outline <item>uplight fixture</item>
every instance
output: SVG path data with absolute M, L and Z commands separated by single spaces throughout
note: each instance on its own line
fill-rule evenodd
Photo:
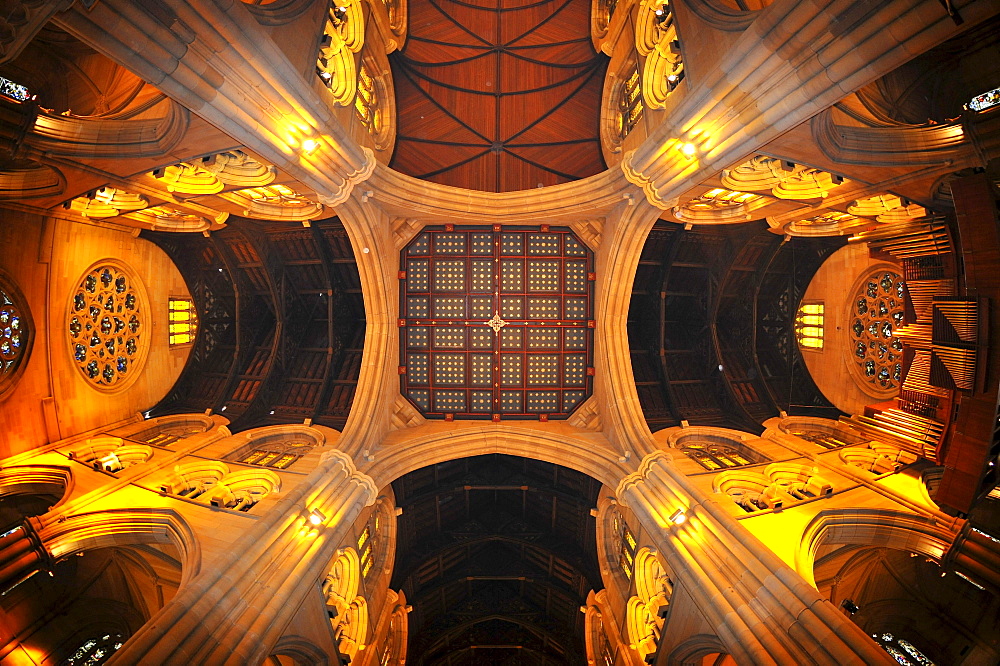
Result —
M 684 509 L 679 508 L 673 512 L 669 518 L 669 519 L 673 524 L 677 525 L 681 524 L 685 522 L 687 518 Z
M 326 516 L 318 509 L 313 509 L 309 515 L 309 522 L 314 525 L 319 525 L 326 520 Z
M 319 142 L 316 139 L 309 138 L 302 141 L 302 150 L 307 154 L 311 153 L 319 146 Z
M 696 148 L 694 144 L 688 142 L 680 145 L 680 150 L 686 157 L 690 158 L 694 156 L 696 152 Z

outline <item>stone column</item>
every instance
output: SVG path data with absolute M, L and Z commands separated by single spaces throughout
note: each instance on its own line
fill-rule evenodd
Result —
M 335 118 L 330 104 L 303 76 L 241 3 L 209 0 L 176 0 L 139 4 L 130 0 L 103 0 L 87 11 L 77 3 L 54 18 L 58 26 L 149 82 L 186 107 L 324 197 L 330 205 L 337 205 L 349 196 L 354 184 L 369 177 L 376 163 L 372 152 L 356 143 Z M 304 139 L 315 139 L 320 145 L 308 155 L 302 151 Z
M 357 472 L 352 460 L 341 451 L 328 452 L 319 466 L 249 530 L 233 539 L 229 552 L 201 564 L 200 572 L 115 655 L 110 664 L 259 664 L 267 657 L 306 596 L 311 593 L 319 594 L 319 584 L 329 563 L 361 509 L 375 500 L 377 489 L 369 476 Z M 325 516 L 317 527 L 308 522 L 308 514 L 316 508 Z
M 866 84 L 902 65 L 916 54 L 921 53 L 996 13 L 995 3 L 983 0 L 952 3 L 965 22 L 958 28 L 938 0 L 896 0 L 878 3 L 844 0 L 807 2 L 779 0 L 762 11 L 708 77 L 676 104 L 668 120 L 651 133 L 645 142 L 622 161 L 621 167 L 629 181 L 641 186 L 651 204 L 664 208 L 692 182 L 699 182 L 750 155 L 753 151 Z M 688 156 L 679 149 L 684 144 L 691 144 L 695 151 Z
M 628 505 L 646 529 L 678 580 L 737 663 L 820 664 L 890 664 L 893 660 L 862 631 L 720 507 L 703 495 L 673 464 L 664 452 L 654 452 L 644 458 L 637 473 L 627 476 L 618 486 L 617 496 Z M 686 511 L 683 523 L 671 522 L 670 517 L 677 509 Z

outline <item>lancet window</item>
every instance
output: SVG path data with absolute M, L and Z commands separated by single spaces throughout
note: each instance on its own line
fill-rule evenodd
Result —
M 375 82 L 370 73 L 366 64 L 362 62 L 358 70 L 357 92 L 355 100 L 355 111 L 362 123 L 371 134 L 377 134 L 379 130 L 379 120 L 378 111 L 379 99 Z
M 623 140 L 628 136 L 642 117 L 643 111 L 643 106 L 641 84 L 641 80 L 637 61 L 631 69 L 619 91 L 618 107 L 619 117 L 619 137 Z
M 253 443 L 238 453 L 234 459 L 239 462 L 247 464 L 281 470 L 287 469 L 312 450 L 314 442 L 306 438 L 292 436 L 267 438 Z
M 0 289 L 0 380 L 13 375 L 24 355 L 29 334 L 22 311 L 22 306 L 14 300 L 15 296 Z
M 27 87 L 3 77 L 0 77 L 0 94 L 19 102 L 23 102 L 27 100 L 32 96 Z
M 629 580 L 631 580 L 634 572 L 637 543 L 635 538 L 624 519 L 618 511 L 615 511 L 612 518 L 612 526 L 615 534 L 617 535 L 619 543 L 618 558 L 618 563 L 621 569 Z
M 64 666 L 95 666 L 105 663 L 124 643 L 123 635 L 116 633 L 110 633 L 99 637 L 89 638 L 82 643 L 63 663 Z
M 800 306 L 796 315 L 794 326 L 796 339 L 801 348 L 822 350 L 824 338 L 824 304 L 819 302 L 805 303 Z
M 1000 87 L 984 92 L 974 97 L 966 106 L 967 109 L 977 112 L 981 112 L 1000 105 Z
M 872 634 L 872 636 L 895 660 L 895 661 L 903 666 L 934 666 L 934 663 L 919 650 L 909 642 L 890 633 L 885 632 L 880 634 Z
M 197 328 L 197 320 L 195 308 L 191 299 L 177 298 L 170 298 L 168 302 L 168 326 L 169 344 L 174 345 L 188 344 L 192 342 Z
M 691 442 L 680 449 L 687 455 L 706 469 L 713 470 L 738 467 L 754 464 L 768 460 L 764 456 L 751 451 L 746 447 L 739 447 L 726 445 L 697 442 Z

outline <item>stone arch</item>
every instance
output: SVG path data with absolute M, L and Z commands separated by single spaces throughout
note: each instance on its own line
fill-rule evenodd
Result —
M 626 607 L 626 625 L 629 647 L 637 653 L 640 660 L 644 662 L 648 655 L 655 654 L 660 635 L 660 628 L 655 617 L 649 611 L 645 603 L 637 596 L 633 596 L 629 600 Z
M 840 452 L 840 458 L 845 463 L 871 472 L 877 475 L 887 474 L 896 472 L 902 467 L 917 461 L 917 456 L 912 453 L 891 445 L 878 442 L 870 442 L 865 446 L 858 446 L 846 448 Z
M 335 609 L 337 616 L 342 616 L 347 610 L 351 601 L 357 596 L 360 585 L 360 562 L 357 552 L 352 548 L 346 548 L 341 551 L 331 565 L 329 572 L 322 584 L 322 590 L 328 609 Z
M 66 186 L 65 176 L 57 169 L 28 160 L 23 160 L 8 168 L 0 169 L 0 200 L 18 200 L 54 196 L 63 192 Z
M 817 474 L 818 468 L 814 466 L 797 463 L 773 463 L 765 468 L 765 474 L 770 482 L 778 490 L 796 500 L 804 500 L 829 495 L 833 493 L 833 485 Z
M 242 462 L 280 469 L 287 469 L 319 447 L 326 443 L 326 437 L 321 431 L 305 425 L 284 425 L 256 428 L 242 434 L 244 442 L 224 457 L 227 461 Z M 290 456 L 283 462 L 281 456 Z M 271 453 L 275 455 L 265 461 Z M 238 435 L 234 440 L 239 441 Z M 254 456 L 257 452 L 261 456 Z
M 177 549 L 181 566 L 180 588 L 200 572 L 201 558 L 200 545 L 192 529 L 180 514 L 170 509 L 144 507 L 132 509 L 115 509 L 76 515 L 62 522 L 51 522 L 37 527 L 37 534 L 49 556 L 55 560 L 97 548 L 150 543 L 169 544 Z
M 127 429 L 117 429 L 114 434 L 136 441 L 157 446 L 168 446 L 179 440 L 195 435 L 205 433 L 217 426 L 216 421 L 212 417 L 201 414 L 175 414 L 146 420 L 137 426 L 133 426 Z M 222 434 L 229 435 L 228 429 L 223 426 Z
M 473 423 L 466 422 L 457 428 L 443 433 L 430 428 L 422 428 L 430 434 L 422 434 L 415 428 L 407 430 L 408 438 L 405 446 L 390 445 L 381 447 L 374 452 L 375 461 L 366 471 L 380 488 L 409 472 L 435 464 L 466 457 L 495 453 L 529 458 L 566 467 L 587 475 L 612 488 L 616 487 L 620 480 L 633 470 L 627 461 L 611 449 L 602 436 L 596 433 L 580 430 L 579 435 L 566 431 L 556 432 L 513 425 L 495 429 L 485 429 Z
M 321 664 L 328 663 L 329 657 L 318 647 L 307 639 L 298 635 L 292 634 L 282 637 L 274 647 L 269 658 L 269 663 L 285 664 L 289 662 L 277 657 L 285 657 L 295 664 Z
M 624 140 L 622 126 L 623 122 L 621 104 L 623 90 L 635 71 L 639 72 L 639 83 L 641 87 L 641 71 L 638 55 L 630 50 L 623 56 L 614 57 L 609 65 L 601 102 L 601 116 L 600 127 L 602 148 L 606 157 L 612 154 L 620 154 Z M 644 122 L 641 116 L 636 122 L 631 132 L 637 132 Z M 639 106 L 643 103 L 640 94 Z
M 727 494 L 743 511 L 751 512 L 781 507 L 781 502 L 772 495 L 769 479 L 758 472 L 743 470 L 723 472 L 717 475 L 713 482 L 715 492 Z
M 47 514 L 70 497 L 72 490 L 72 476 L 71 469 L 55 466 L 32 465 L 0 469 L 0 534 L 8 534 L 24 524 L 26 519 Z
M 222 462 L 211 460 L 204 460 L 175 466 L 172 472 L 158 482 L 154 481 L 152 485 L 163 492 L 193 500 L 203 495 L 217 485 L 222 478 L 229 474 L 229 467 Z
M 628 528 L 625 516 L 614 497 L 600 497 L 598 504 L 599 518 L 596 527 L 598 559 L 605 587 L 620 594 L 622 599 L 627 598 L 631 590 L 634 573 L 634 558 L 629 562 L 626 555 L 623 528 Z M 630 549 L 635 551 L 635 545 Z
M 153 450 L 150 446 L 126 441 L 119 437 L 107 435 L 100 435 L 86 440 L 85 444 L 77 447 L 68 453 L 69 458 L 105 471 L 116 472 L 126 468 L 146 462 L 153 456 Z
M 727 467 L 751 465 L 771 461 L 768 457 L 747 444 L 748 439 L 760 439 L 745 433 L 735 430 L 706 426 L 693 426 L 676 430 L 667 437 L 667 445 L 671 448 L 679 449 L 687 456 L 697 461 L 701 456 L 721 454 L 730 457 L 739 456 L 733 460 L 738 463 Z
M 364 597 L 357 596 L 350 604 L 335 631 L 335 637 L 337 641 L 339 651 L 354 660 L 358 653 L 366 647 L 365 641 L 367 640 L 369 619 L 367 603 Z
M 688 0 L 686 5 L 700 18 L 712 28 L 728 32 L 740 32 L 746 29 L 756 18 L 758 14 L 758 10 L 747 10 L 739 9 L 734 3 L 723 0 Z
M 735 664 L 731 657 L 727 654 L 726 649 L 717 636 L 705 634 L 696 634 L 685 641 L 672 650 L 667 658 L 667 664 L 671 666 L 704 666 L 706 656 L 719 655 L 716 659 L 709 662 L 712 666 Z
M 391 151 L 394 143 L 397 116 L 395 106 L 395 92 L 389 64 L 385 55 L 377 51 L 373 53 L 371 47 L 363 51 L 360 57 L 360 62 L 371 77 L 378 102 L 373 120 L 374 126 L 370 132 L 376 151 Z
M 816 515 L 804 530 L 795 558 L 796 571 L 811 585 L 816 586 L 813 569 L 817 554 L 821 546 L 829 544 L 888 547 L 918 553 L 940 561 L 948 551 L 957 533 L 938 523 L 934 516 L 925 516 L 887 509 L 842 508 L 823 510 Z
M 242 469 L 230 473 L 221 478 L 212 490 L 208 497 L 209 502 L 214 506 L 247 511 L 269 495 L 279 490 L 281 486 L 281 479 L 274 471 L 267 469 Z

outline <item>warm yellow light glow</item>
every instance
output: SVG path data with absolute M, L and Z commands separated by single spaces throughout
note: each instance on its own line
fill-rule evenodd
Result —
M 683 509 L 677 509 L 669 518 L 672 523 L 676 525 L 682 524 L 688 519 Z
M 319 146 L 319 142 L 317 140 L 309 138 L 310 139 L 305 139 L 302 143 L 302 150 L 307 154 L 312 153 Z
M 683 143 L 680 147 L 681 152 L 688 157 L 692 157 L 696 151 L 696 147 L 691 143 Z
M 309 521 L 314 525 L 318 525 L 322 523 L 325 519 L 325 515 L 318 509 L 313 509 L 309 516 Z

